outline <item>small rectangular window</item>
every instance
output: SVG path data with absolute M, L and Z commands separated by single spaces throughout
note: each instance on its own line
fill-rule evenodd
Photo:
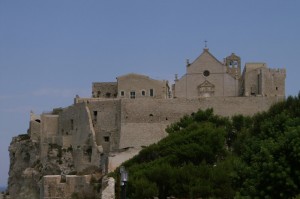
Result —
M 135 91 L 131 91 L 130 93 L 130 97 L 131 99 L 135 99 Z
M 105 142 L 109 142 L 110 138 L 109 136 L 104 136 L 104 140 Z
M 95 122 L 97 121 L 97 117 L 98 113 L 97 111 L 93 111 L 93 115 L 94 117 L 93 118 Z
M 152 89 L 150 89 L 150 96 L 153 97 L 154 95 L 154 90 Z
M 125 96 L 125 92 L 123 91 L 121 91 L 120 94 L 120 96 L 124 97 Z
M 143 90 L 142 89 L 141 95 L 144 96 L 146 95 L 146 92 Z

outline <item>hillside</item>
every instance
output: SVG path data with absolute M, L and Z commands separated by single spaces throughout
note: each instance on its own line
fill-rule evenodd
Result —
M 184 116 L 179 122 L 168 127 L 169 136 L 141 151 L 137 156 L 123 164 L 129 172 L 128 190 L 127 194 L 129 198 L 141 199 L 156 196 L 162 199 L 171 196 L 178 198 L 254 198 L 293 198 L 300 194 L 300 94 L 296 97 L 289 97 L 283 102 L 278 103 L 271 107 L 269 111 L 257 114 L 252 117 L 237 115 L 230 118 L 214 115 L 211 109 Z

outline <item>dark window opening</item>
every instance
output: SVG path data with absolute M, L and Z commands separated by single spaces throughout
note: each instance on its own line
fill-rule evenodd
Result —
M 65 175 L 61 175 L 61 178 L 60 183 L 66 183 L 66 176 Z
M 89 162 L 91 162 L 92 150 L 92 148 L 90 147 L 86 150 L 86 154 L 88 155 Z
M 93 111 L 93 119 L 96 123 L 97 120 L 98 111 L 97 113 L 97 111 Z
M 130 93 L 130 97 L 131 99 L 135 99 L 135 91 L 131 91 Z
M 125 96 L 125 92 L 123 91 L 121 91 L 120 94 L 122 97 Z
M 94 116 L 96 117 L 98 112 L 97 111 L 93 111 Z
M 167 116 L 166 119 L 167 120 L 168 120 Z
M 104 136 L 104 140 L 105 142 L 109 142 L 110 141 L 110 137 L 108 136 Z
M 154 90 L 152 89 L 150 89 L 150 96 L 153 97 L 154 95 Z
M 100 97 L 101 93 L 101 91 L 98 91 L 97 93 L 97 97 Z
M 278 90 L 278 87 L 276 87 L 276 90 Z
M 149 114 L 149 116 L 153 117 L 153 114 Z
M 142 96 L 145 96 L 146 94 L 146 92 L 144 90 L 141 92 Z
M 107 92 L 106 95 L 107 98 L 110 98 L 111 94 L 112 93 Z
M 34 120 L 39 123 L 42 121 L 38 119 Z
M 72 131 L 74 128 L 74 120 L 72 118 L 70 121 L 71 125 L 70 129 L 71 128 Z

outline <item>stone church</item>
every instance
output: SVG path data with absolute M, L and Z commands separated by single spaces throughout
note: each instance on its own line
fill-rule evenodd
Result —
M 200 56 L 192 63 L 187 62 L 186 70 L 186 74 L 179 79 L 175 78 L 175 84 L 173 88 L 173 93 L 174 97 L 183 98 L 216 97 L 257 96 L 277 96 L 281 97 L 285 96 L 285 79 L 286 73 L 285 69 L 269 69 L 266 63 L 246 63 L 243 71 L 241 74 L 241 58 L 233 53 L 229 56 L 225 58 L 223 62 L 219 61 L 210 53 L 208 48 L 205 48 Z
M 170 91 L 170 89 L 167 81 L 155 80 L 143 75 L 133 74 L 128 74 L 123 76 L 117 77 L 117 82 L 103 83 L 93 83 L 93 92 L 92 96 L 96 98 L 102 97 L 107 98 L 143 98 L 147 97 L 165 99 L 170 97 L 172 92 L 173 98 L 183 98 L 188 99 L 208 97 L 235 97 L 242 96 L 246 97 L 251 96 L 272 96 L 285 97 L 285 79 L 286 73 L 285 69 L 272 69 L 268 68 L 266 63 L 254 62 L 246 63 L 243 72 L 241 69 L 241 58 L 233 53 L 221 62 L 210 53 L 208 48 L 204 48 L 202 53 L 192 64 L 187 61 L 186 72 L 180 79 L 176 74 L 175 83 Z

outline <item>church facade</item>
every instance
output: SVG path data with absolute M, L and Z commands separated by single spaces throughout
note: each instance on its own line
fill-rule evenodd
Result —
M 186 73 L 179 79 L 175 78 L 175 84 L 173 87 L 173 96 L 176 98 L 188 98 L 186 99 L 204 97 L 218 97 L 255 96 L 274 96 L 285 97 L 285 81 L 286 73 L 285 69 L 269 69 L 265 63 L 246 63 L 243 72 L 241 73 L 241 58 L 233 53 L 229 56 L 225 58 L 223 62 L 221 62 L 212 55 L 206 47 L 202 53 L 194 62 L 190 63 L 188 61 L 186 68 Z

